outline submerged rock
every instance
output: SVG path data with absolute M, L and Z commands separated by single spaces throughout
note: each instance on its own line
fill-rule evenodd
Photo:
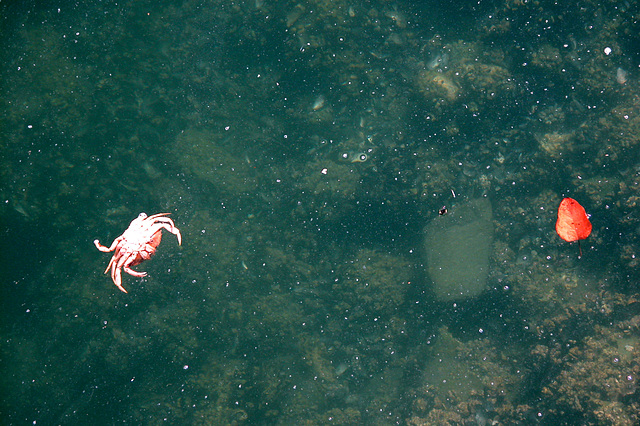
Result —
M 492 209 L 490 201 L 486 198 L 482 198 L 471 201 L 454 209 L 446 215 L 436 217 L 425 229 L 425 250 L 427 270 L 433 284 L 433 290 L 438 300 L 444 301 L 476 297 L 485 289 L 489 260 L 493 239 Z

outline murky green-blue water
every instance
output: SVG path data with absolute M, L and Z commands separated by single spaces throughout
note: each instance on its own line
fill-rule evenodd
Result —
M 633 1 L 397 2 L 97 1 L 79 4 L 1 2 L 0 147 L 2 334 L 1 424 L 575 424 L 633 425 L 640 421 L 639 389 L 640 314 L 638 260 L 640 253 L 640 11 Z M 139 279 L 123 272 L 121 292 L 104 271 L 111 256 L 95 249 L 94 239 L 108 246 L 141 213 L 170 213 L 182 236 L 182 245 L 167 231 L 153 258 L 133 268 L 149 274 Z M 555 232 L 556 210 L 563 197 L 576 198 L 590 214 L 594 232 L 579 244 L 562 241 Z M 472 205 L 483 209 L 451 223 Z

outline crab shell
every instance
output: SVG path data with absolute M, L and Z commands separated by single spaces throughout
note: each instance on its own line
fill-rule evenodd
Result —
M 146 272 L 134 271 L 131 267 L 135 266 L 152 257 L 161 241 L 163 228 L 176 236 L 181 245 L 181 235 L 171 218 L 162 217 L 170 213 L 161 213 L 149 216 L 142 212 L 138 217 L 133 220 L 125 232 L 119 237 L 115 239 L 110 247 L 102 246 L 97 239 L 93 242 L 99 250 L 105 252 L 115 251 L 105 271 L 106 274 L 111 268 L 111 277 L 115 285 L 122 291 L 127 293 L 122 284 L 121 271 L 122 269 L 129 274 L 138 277 L 147 276 Z

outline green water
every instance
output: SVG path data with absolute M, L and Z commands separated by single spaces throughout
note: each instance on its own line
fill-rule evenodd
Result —
M 1 281 L 2 289 L 0 409 L 1 424 L 581 424 L 636 425 L 639 421 L 640 317 L 638 258 L 640 254 L 640 12 L 633 1 L 400 2 L 225 2 L 184 0 L 69 3 L 0 2 L 1 67 L 0 152 Z M 480 197 L 491 201 L 493 232 L 485 290 L 478 296 L 448 300 L 437 297 L 429 274 L 423 230 L 445 205 L 448 211 Z M 169 212 L 182 236 L 182 246 L 167 232 L 154 257 L 133 269 L 149 272 L 143 279 L 123 273 L 123 294 L 103 272 L 112 255 L 96 251 L 93 240 L 109 245 L 139 213 Z M 591 215 L 593 233 L 579 246 L 561 241 L 554 229 L 558 204 L 566 196 L 577 199 Z

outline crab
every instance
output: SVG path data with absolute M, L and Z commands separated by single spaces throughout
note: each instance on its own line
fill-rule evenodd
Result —
M 110 247 L 101 245 L 98 239 L 93 241 L 98 250 L 105 252 L 115 251 L 106 269 L 105 274 L 111 269 L 111 277 L 115 285 L 122 291 L 127 293 L 122 284 L 121 269 L 134 277 L 144 277 L 148 273 L 135 271 L 131 268 L 152 257 L 161 241 L 162 228 L 177 236 L 179 246 L 181 243 L 181 234 L 171 218 L 164 217 L 171 213 L 160 213 L 149 216 L 144 213 L 140 213 L 137 218 L 133 220 L 123 234 L 114 240 Z

